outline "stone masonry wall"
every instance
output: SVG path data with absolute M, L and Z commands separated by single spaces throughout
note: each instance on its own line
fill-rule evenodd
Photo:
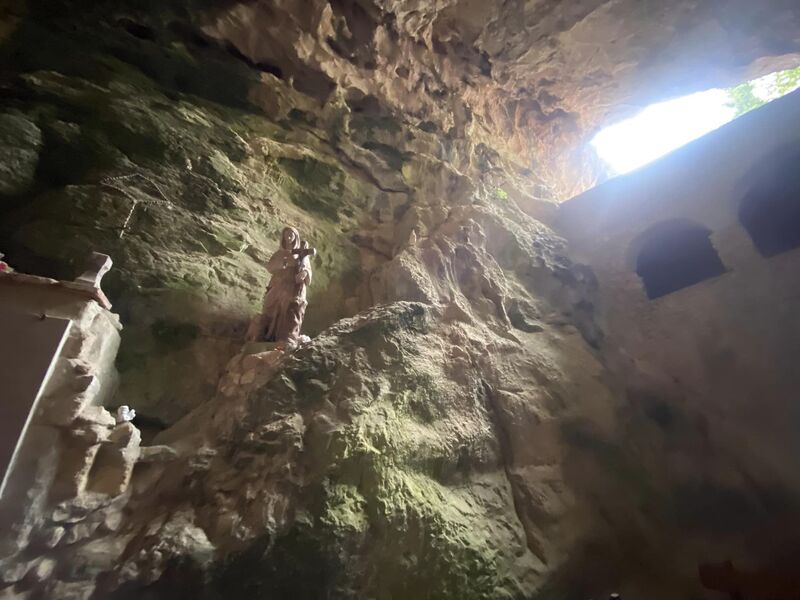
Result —
M 605 351 L 612 368 L 627 384 L 631 410 L 656 423 L 655 436 L 644 441 L 651 428 L 636 434 L 643 446 L 642 456 L 660 476 L 690 540 L 711 532 L 739 547 L 738 551 L 693 542 L 685 559 L 699 562 L 730 559 L 751 560 L 757 565 L 780 559 L 795 541 L 788 525 L 798 519 L 790 508 L 800 499 L 797 389 L 800 383 L 796 360 L 800 346 L 800 319 L 798 315 L 800 248 L 765 258 L 759 252 L 739 219 L 740 204 L 766 170 L 772 180 L 789 179 L 797 164 L 784 164 L 772 176 L 770 169 L 791 157 L 800 141 L 800 94 L 795 93 L 748 115 L 646 167 L 609 182 L 562 205 L 556 227 L 569 241 L 574 258 L 590 265 L 598 279 L 598 316 L 606 335 Z M 656 224 L 683 218 L 711 231 L 710 239 L 726 270 L 723 274 L 652 300 L 648 298 L 635 266 L 643 234 Z M 689 457 L 687 436 L 692 438 L 703 458 Z M 665 451 L 659 460 L 644 457 Z

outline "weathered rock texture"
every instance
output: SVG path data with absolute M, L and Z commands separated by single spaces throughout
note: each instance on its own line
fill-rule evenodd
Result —
M 341 91 L 352 108 L 365 97 L 403 115 L 410 124 L 432 130 L 451 140 L 470 139 L 533 169 L 531 173 L 555 194 L 575 193 L 585 183 L 569 162 L 588 160 L 576 144 L 605 119 L 634 111 L 666 97 L 737 82 L 782 65 L 796 64 L 800 56 L 800 10 L 792 1 L 706 3 L 587 0 L 569 3 L 548 0 L 491 2 L 468 0 L 446 0 L 439 2 L 382 0 L 364 2 L 344 1 L 233 2 L 202 25 L 205 33 L 230 45 L 259 67 L 293 80 L 296 89 L 325 100 Z
M 586 302 L 595 286 L 590 274 L 563 258 L 564 243 L 509 202 L 500 207 L 475 195 L 470 203 L 448 211 L 431 229 L 410 240 L 369 280 L 370 294 L 387 304 L 341 321 L 289 357 L 277 352 L 236 356 L 229 364 L 216 396 L 155 439 L 164 449 L 140 449 L 136 430 L 120 425 L 99 450 L 91 471 L 103 475 L 91 489 L 73 489 L 69 504 L 85 508 L 86 498 L 109 498 L 71 515 L 66 549 L 23 548 L 52 567 L 52 575 L 14 584 L 15 595 L 39 587 L 51 598 L 70 593 L 83 597 L 137 597 L 146 592 L 162 598 L 178 593 L 196 597 L 333 597 L 524 598 L 535 590 L 602 589 L 613 581 L 558 573 L 568 560 L 581 562 L 579 550 L 599 535 L 592 493 L 572 477 L 595 462 L 596 445 L 615 447 L 614 402 L 602 368 L 588 342 L 598 343 Z M 619 456 L 603 467 L 612 490 L 622 485 L 614 473 Z M 140 458 L 131 481 L 128 468 Z
M 71 277 L 88 250 L 104 251 L 116 262 L 104 285 L 125 325 L 118 363 L 122 383 L 114 403 L 134 406 L 148 439 L 167 424 L 154 449 L 139 451 L 136 430 L 122 426 L 101 461 L 107 474 L 97 491 L 114 500 L 74 518 L 62 546 L 21 549 L 42 558 L 34 576 L 6 588 L 7 594 L 59 597 L 116 597 L 479 598 L 586 597 L 619 589 L 654 598 L 686 597 L 697 585 L 693 566 L 664 560 L 671 550 L 658 545 L 672 526 L 626 433 L 639 424 L 617 416 L 623 399 L 602 364 L 603 335 L 594 322 L 594 277 L 566 257 L 566 245 L 547 227 L 560 195 L 583 184 L 569 177 L 573 145 L 611 113 L 683 91 L 729 82 L 792 59 L 798 48 L 798 8 L 790 1 L 712 3 L 619 1 L 561 2 L 84 2 L 42 1 L 5 5 L 0 52 L 3 108 L 0 117 L 0 246 L 11 264 L 30 272 Z M 306 323 L 315 340 L 292 356 L 238 355 L 246 321 L 256 311 L 267 277 L 262 266 L 288 222 L 318 249 Z M 133 474 L 119 471 L 139 456 Z
M 414 225 L 421 181 L 452 171 L 470 183 L 435 190 L 443 207 L 465 201 L 474 185 L 503 202 L 510 199 L 539 219 L 550 213 L 559 169 L 569 170 L 560 154 L 613 110 L 629 110 L 659 97 L 734 80 L 792 59 L 798 48 L 797 10 L 791 2 L 733 3 L 711 8 L 676 2 L 671 9 L 639 2 L 525 3 L 360 4 L 353 2 L 184 4 L 176 1 L 137 8 L 133 2 L 39 2 L 7 6 L 0 59 L 4 68 L 2 219 L 2 249 L 23 269 L 59 277 L 73 277 L 76 262 L 94 248 L 110 253 L 117 266 L 108 284 L 127 327 L 120 360 L 123 399 L 157 422 L 172 422 L 212 392 L 224 361 L 234 350 L 242 323 L 257 305 L 265 278 L 261 265 L 284 222 L 292 222 L 321 249 L 306 327 L 311 333 L 374 302 L 353 292 L 362 279 L 396 250 Z

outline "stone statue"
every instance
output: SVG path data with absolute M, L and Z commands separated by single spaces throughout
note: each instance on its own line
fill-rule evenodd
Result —
M 280 342 L 292 346 L 301 341 L 300 331 L 307 304 L 306 298 L 307 286 L 311 283 L 312 275 L 310 258 L 316 255 L 316 250 L 309 247 L 307 241 L 301 241 L 297 230 L 292 227 L 285 227 L 282 232 L 280 247 L 265 265 L 271 276 L 264 298 L 261 314 L 253 320 L 247 335 L 248 341 L 257 341 Z
M 119 424 L 132 421 L 135 417 L 136 413 L 135 409 L 131 409 L 128 405 L 122 405 L 117 408 L 116 414 L 116 423 Z

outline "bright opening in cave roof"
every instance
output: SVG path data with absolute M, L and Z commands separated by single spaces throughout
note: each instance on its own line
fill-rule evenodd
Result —
M 724 125 L 739 116 L 770 101 L 789 93 L 800 87 L 800 68 L 770 74 L 728 90 L 714 89 L 651 105 L 632 118 L 610 125 L 599 132 L 592 140 L 592 144 L 600 157 L 608 166 L 613 174 L 624 174 L 647 164 L 672 151 Z

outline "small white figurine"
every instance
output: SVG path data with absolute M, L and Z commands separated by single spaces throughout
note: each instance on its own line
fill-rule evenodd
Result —
M 13 272 L 14 270 L 5 262 L 1 259 L 5 256 L 4 255 L 1 251 L 0 254 L 0 274 L 7 274 Z
M 135 410 L 126 405 L 122 405 L 118 407 L 116 414 L 116 420 L 117 424 L 119 424 L 131 421 L 135 418 L 136 414 Z

